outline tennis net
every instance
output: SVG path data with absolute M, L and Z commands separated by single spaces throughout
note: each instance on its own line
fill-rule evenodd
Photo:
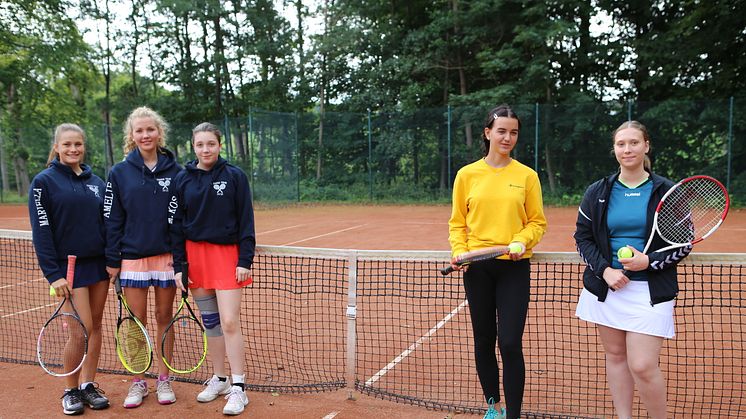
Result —
M 246 340 L 247 386 L 251 391 L 312 392 L 345 388 L 404 403 L 457 412 L 481 413 L 485 407 L 474 366 L 471 327 L 460 274 L 443 277 L 437 272 L 448 260 L 448 252 L 368 251 L 259 246 L 253 271 L 255 284 L 245 289 L 241 326 Z M 674 418 L 694 416 L 729 418 L 746 417 L 744 394 L 744 338 L 746 314 L 744 288 L 746 254 L 693 254 L 679 267 L 681 292 L 676 303 L 677 337 L 664 343 L 660 364 L 668 382 L 669 410 Z M 574 317 L 575 304 L 581 289 L 582 262 L 575 253 L 537 253 L 532 262 L 532 294 L 524 342 L 527 376 L 522 418 L 593 418 L 614 416 L 605 380 L 604 355 L 594 327 Z M 1 335 L 0 361 L 34 364 L 37 332 L 58 302 L 48 295 L 48 285 L 37 266 L 29 232 L 0 230 L 0 319 Z M 99 367 L 104 372 L 126 374 L 115 354 L 116 299 L 111 289 L 104 320 L 104 342 Z M 178 379 L 196 383 L 208 379 L 212 370 L 208 360 L 202 368 Z M 148 327 L 153 336 L 155 322 L 151 310 Z M 636 398 L 636 413 L 644 412 Z

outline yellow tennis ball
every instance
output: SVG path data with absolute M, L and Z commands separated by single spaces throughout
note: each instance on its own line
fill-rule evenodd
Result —
M 51 285 L 50 288 L 49 295 L 53 297 L 56 297 L 57 295 L 55 290 Z
M 617 255 L 619 259 L 625 258 L 629 258 L 633 257 L 633 253 L 631 249 L 625 246 L 620 248 L 619 248 L 617 252 Z
M 521 245 L 517 243 L 511 243 L 509 246 L 510 253 L 515 253 L 513 254 L 521 253 L 522 249 L 523 250 Z

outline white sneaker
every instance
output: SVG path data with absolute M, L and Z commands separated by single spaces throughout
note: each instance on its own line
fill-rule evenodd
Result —
M 207 387 L 200 392 L 197 396 L 197 402 L 209 402 L 214 400 L 220 395 L 225 395 L 229 393 L 231 388 L 230 380 L 220 381 L 216 375 L 214 375 L 203 384 Z
M 171 381 L 173 381 L 174 377 L 168 377 L 168 379 L 161 381 L 159 378 L 157 381 L 157 386 L 156 391 L 158 399 L 159 404 L 164 405 L 171 404 L 176 401 L 176 397 L 171 385 Z
M 243 412 L 244 408 L 249 402 L 248 398 L 244 390 L 237 386 L 231 386 L 230 391 L 224 398 L 228 400 L 223 410 L 223 414 L 228 415 L 237 415 Z
M 141 405 L 144 397 L 148 396 L 148 390 L 146 381 L 143 380 L 139 381 L 133 382 L 129 389 L 127 397 L 125 399 L 123 406 L 126 408 L 135 408 Z

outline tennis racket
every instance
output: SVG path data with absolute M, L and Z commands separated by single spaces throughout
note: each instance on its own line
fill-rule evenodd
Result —
M 510 253 L 509 247 L 505 246 L 499 246 L 481 249 L 464 253 L 456 257 L 455 264 L 461 266 L 469 264 L 474 262 L 491 259 Z M 455 271 L 455 269 L 451 266 L 449 266 L 440 270 L 440 273 L 445 276 Z
M 121 363 L 130 373 L 139 374 L 145 372 L 150 368 L 153 358 L 153 345 L 145 327 L 139 319 L 134 314 L 129 307 L 123 294 L 119 276 L 117 276 L 114 283 L 117 296 L 119 309 L 115 339 L 116 352 Z M 123 318 L 123 310 L 127 314 Z
M 656 233 L 670 245 L 652 252 L 659 252 L 695 244 L 705 239 L 718 229 L 725 219 L 728 213 L 730 201 L 726 188 L 717 180 L 711 177 L 701 175 L 686 178 L 677 183 L 663 196 L 656 209 L 653 224 L 653 229 L 643 251 L 646 255 Z
M 182 282 L 184 289 L 181 294 L 181 300 L 176 313 L 164 333 L 161 340 L 161 352 L 163 360 L 170 370 L 177 373 L 191 373 L 200 367 L 205 359 L 207 352 L 207 337 L 203 326 L 196 316 L 188 300 L 188 263 L 184 262 L 182 266 Z
M 88 333 L 74 305 L 71 294 L 64 298 L 50 318 L 46 321 L 39 334 L 37 342 L 37 361 L 44 371 L 53 376 L 69 376 L 79 371 L 83 364 L 87 355 L 88 343 Z M 66 277 L 69 287 L 72 293 L 75 267 L 76 256 L 69 255 Z

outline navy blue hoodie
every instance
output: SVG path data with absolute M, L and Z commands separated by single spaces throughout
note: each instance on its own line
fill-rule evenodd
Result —
M 167 209 L 172 189 L 173 177 L 182 169 L 176 162 L 172 152 L 160 147 L 158 155 L 158 161 L 153 171 L 146 167 L 138 148 L 131 151 L 124 160 L 113 167 L 108 178 L 104 203 L 104 214 L 107 240 L 106 251 L 107 267 L 121 267 L 121 259 L 137 259 L 171 252 L 167 218 Z
M 81 164 L 82 173 L 78 175 L 68 166 L 55 159 L 48 168 L 36 175 L 30 186 L 28 203 L 34 246 L 41 270 L 50 284 L 67 275 L 62 269 L 68 255 L 74 255 L 80 258 L 100 257 L 104 255 L 105 235 L 102 208 L 105 185 L 102 179 L 93 174 L 89 166 Z
M 247 177 L 241 169 L 228 163 L 220 157 L 209 172 L 197 168 L 197 160 L 187 163 L 185 169 L 177 175 L 174 181 L 174 190 L 169 207 L 169 219 L 175 271 L 179 273 L 182 262 L 186 261 L 185 240 L 196 241 L 203 241 L 216 244 L 239 244 L 238 267 L 250 268 L 253 262 L 256 242 L 254 224 L 254 217 L 251 193 Z

